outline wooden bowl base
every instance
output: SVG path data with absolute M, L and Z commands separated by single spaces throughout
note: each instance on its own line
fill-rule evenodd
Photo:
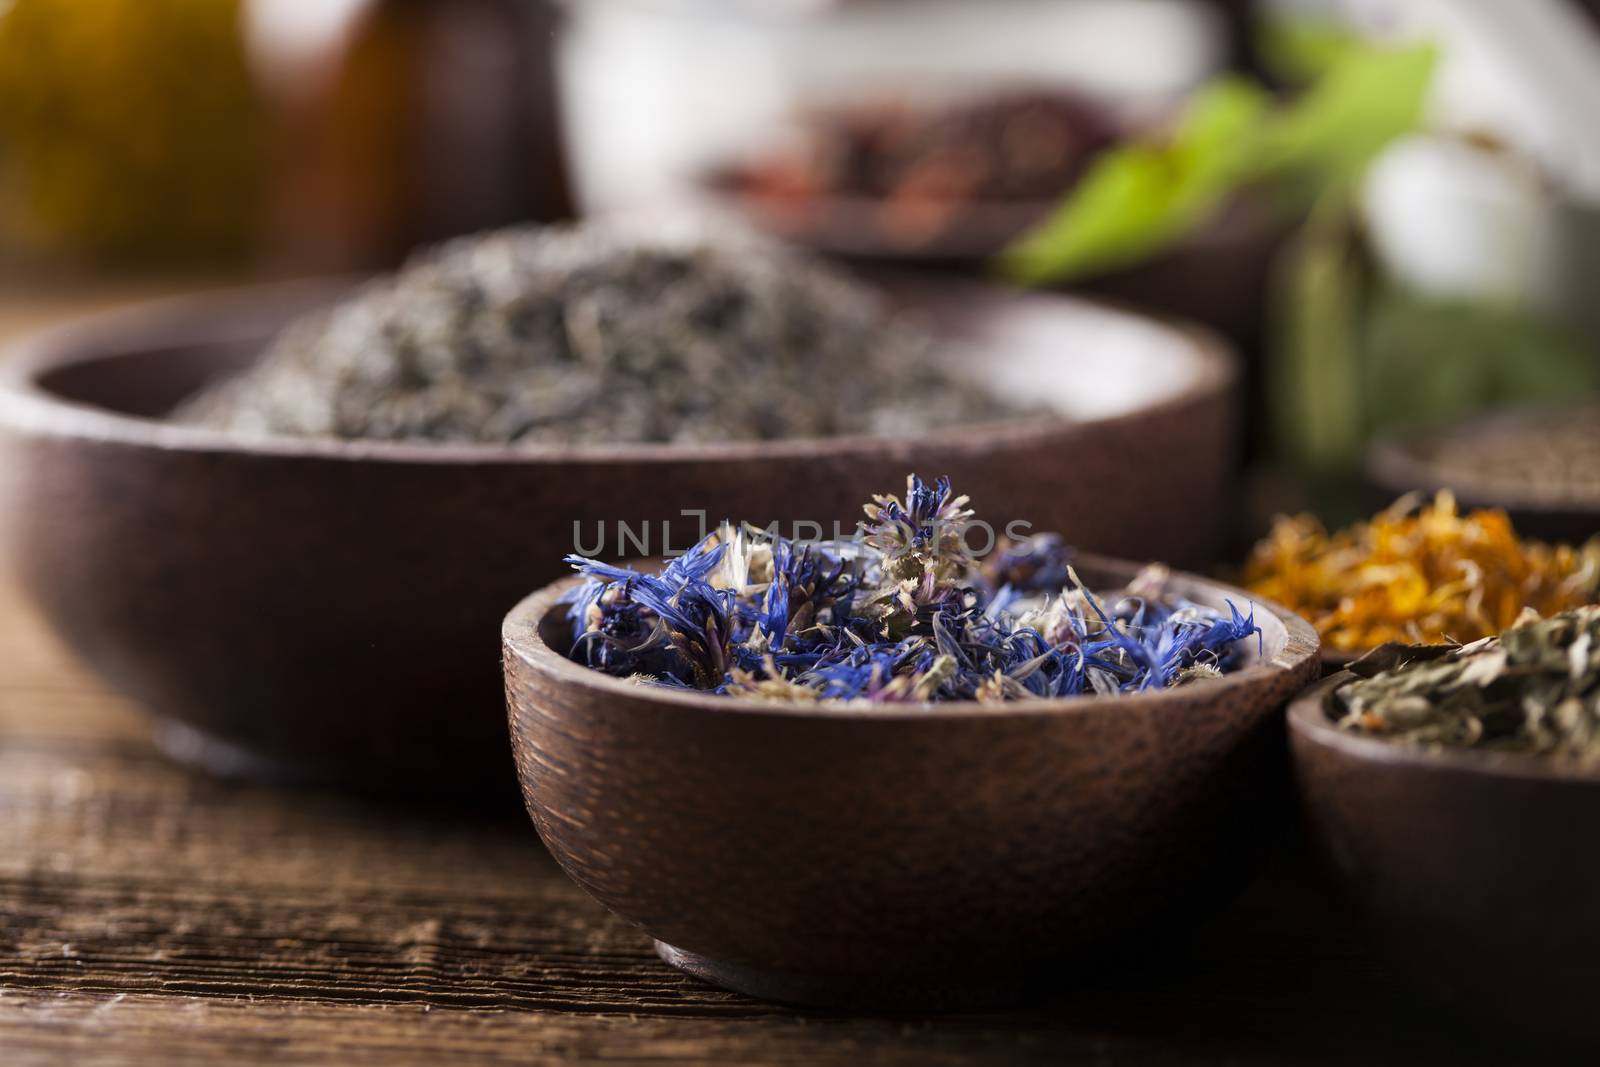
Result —
M 655 940 L 654 945 L 658 957 L 675 968 L 714 986 L 760 999 L 808 1007 L 858 1011 L 886 1011 L 947 1012 L 986 1009 L 1016 1004 L 1038 995 L 1046 981 L 1036 971 L 988 978 L 955 974 L 944 980 L 891 979 L 870 975 L 846 976 L 784 971 L 723 962 Z

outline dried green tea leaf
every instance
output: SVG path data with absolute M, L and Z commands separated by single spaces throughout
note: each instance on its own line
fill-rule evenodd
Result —
M 1541 619 L 1523 619 L 1499 636 L 1459 647 L 1420 646 L 1415 651 L 1388 645 L 1359 662 L 1358 679 L 1329 693 L 1325 709 L 1330 719 L 1343 729 L 1409 744 L 1542 754 L 1588 766 L 1600 766 L 1600 604 Z
M 343 304 L 290 325 L 253 369 L 202 394 L 176 413 L 178 419 L 239 433 L 463 443 L 584 444 L 758 440 L 864 433 L 894 435 L 1015 414 L 1017 410 L 945 370 L 946 345 L 896 316 L 875 291 L 802 254 L 739 235 L 590 224 L 576 227 L 528 227 L 463 238 L 420 253 L 397 274 L 374 282 Z
M 1464 483 L 1485 487 L 1489 492 L 1555 504 L 1584 504 L 1600 498 L 1600 403 L 1589 400 L 1577 405 L 1541 409 L 1535 415 L 1470 426 L 1419 444 L 1419 452 L 1444 484 Z M 1516 382 L 1499 380 L 1538 378 L 1539 362 L 1533 355 L 1535 346 L 1500 335 L 1484 343 L 1482 330 L 1478 331 L 1480 343 L 1500 354 L 1515 349 L 1519 357 L 1510 368 L 1502 358 L 1492 364 L 1499 377 L 1485 385 L 1481 395 L 1492 396 L 1497 405 L 1554 400 L 1591 393 L 1600 383 L 1600 367 L 1593 358 L 1592 346 L 1577 339 L 1569 346 L 1571 374 L 1548 372 L 1539 382 L 1537 395 L 1527 397 L 1511 392 Z M 1424 342 L 1431 351 L 1450 350 L 1454 374 L 1463 373 L 1458 365 L 1463 356 L 1458 345 L 1431 338 Z
M 1396 642 L 1388 642 L 1377 646 L 1351 663 L 1346 669 L 1360 677 L 1369 678 L 1377 674 L 1414 662 L 1423 662 L 1439 658 L 1455 651 L 1455 647 L 1448 645 L 1413 645 Z

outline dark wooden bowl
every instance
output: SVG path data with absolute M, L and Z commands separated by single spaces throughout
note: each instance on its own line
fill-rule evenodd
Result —
M 1427 986 L 1477 1012 L 1490 1011 L 1535 1037 L 1552 1033 L 1590 1042 L 1600 1040 L 1593 995 L 1600 986 L 1600 887 L 1600 777 L 1527 755 L 1458 751 L 1428 752 L 1339 731 L 1327 719 L 1322 705 L 1328 692 L 1353 678 L 1343 673 L 1327 679 L 1292 702 L 1288 717 L 1294 772 L 1308 838 L 1344 897 L 1386 936 L 1401 959 Z
M 820 195 L 799 205 L 712 181 L 704 183 L 700 194 L 712 208 L 729 212 L 752 227 L 815 252 L 854 261 L 892 266 L 939 265 L 978 267 L 1032 227 L 1046 220 L 1059 205 L 1059 199 L 1015 202 L 977 202 L 961 205 L 946 225 L 923 236 L 900 238 L 884 227 L 885 201 L 867 196 Z
M 69 644 L 103 676 L 159 714 L 168 747 L 218 768 L 409 789 L 512 780 L 494 652 L 495 624 L 521 595 L 561 574 L 578 530 L 591 555 L 659 554 L 664 530 L 679 549 L 700 533 L 689 508 L 720 518 L 854 524 L 871 492 L 902 489 L 907 471 L 951 475 L 991 518 L 1061 530 L 1077 543 L 1173 560 L 1209 556 L 1228 505 L 1233 372 L 1226 354 L 1205 337 L 1075 301 L 970 287 L 922 289 L 910 301 L 939 323 L 972 339 L 977 372 L 1017 394 L 1077 406 L 1081 421 L 1042 417 L 924 437 L 809 440 L 758 444 L 520 449 L 228 436 L 159 418 L 203 384 L 247 364 L 285 321 L 346 291 L 342 283 L 266 287 L 147 306 L 82 322 L 17 345 L 0 364 L 0 535 L 25 588 Z M 619 548 L 618 521 L 653 541 Z
M 1217 683 L 1119 698 L 1088 697 L 1007 705 L 948 704 L 886 710 L 790 706 L 637 686 L 565 659 L 570 630 L 557 599 L 576 581 L 569 578 L 527 598 L 506 618 L 503 635 L 512 743 L 528 809 L 546 844 L 568 873 L 604 905 L 649 933 L 666 961 L 720 985 L 770 999 L 844 1007 L 943 1008 L 1015 996 L 1043 967 L 1061 975 L 1093 973 L 1092 952 L 1124 937 L 1168 931 L 1206 914 L 1243 882 L 1285 793 L 1280 708 L 1317 673 L 1317 641 L 1308 623 L 1258 600 L 1262 656 Z M 1088 557 L 1078 565 L 1090 585 L 1121 586 L 1137 569 L 1131 564 Z M 1178 588 L 1201 603 L 1249 602 L 1248 593 L 1180 574 Z
M 1600 534 L 1600 494 L 1553 496 L 1535 486 L 1501 479 L 1448 477 L 1429 458 L 1437 448 L 1448 447 L 1449 441 L 1470 438 L 1494 440 L 1511 434 L 1546 417 L 1546 412 L 1535 409 L 1493 413 L 1449 426 L 1427 429 L 1375 442 L 1368 453 L 1364 474 L 1372 497 L 1386 503 L 1407 492 L 1450 489 L 1464 508 L 1504 508 L 1520 535 L 1548 541 L 1578 544 Z

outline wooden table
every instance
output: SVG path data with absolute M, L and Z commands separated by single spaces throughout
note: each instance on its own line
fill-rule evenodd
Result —
M 1101 1064 L 1316 1063 L 1382 1058 L 1410 1062 L 1530 1062 L 1514 1036 L 1461 1035 L 1461 1019 L 1429 1009 L 1301 880 L 1270 878 L 1188 944 L 1131 963 L 1126 976 L 1085 979 L 1016 1011 L 955 1016 L 869 1018 L 792 1010 L 709 988 L 658 963 L 645 937 L 608 914 L 561 875 L 518 810 L 451 811 L 213 781 L 160 759 L 136 710 L 73 666 L 5 583 L 0 585 L 0 1065 L 69 1063 L 502 1063 L 559 1060 L 614 1063 L 940 1064 L 1090 1061 Z

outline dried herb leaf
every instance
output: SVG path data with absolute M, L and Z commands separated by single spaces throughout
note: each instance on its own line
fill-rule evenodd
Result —
M 1572 610 L 1547 619 L 1525 618 L 1499 636 L 1461 647 L 1384 648 L 1360 662 L 1362 677 L 1331 692 L 1326 699 L 1327 716 L 1343 729 L 1410 744 L 1543 754 L 1588 766 L 1600 766 L 1600 604 Z M 1365 674 L 1385 662 L 1393 665 Z
M 374 282 L 346 303 L 292 324 L 255 367 L 199 396 L 176 414 L 179 419 L 236 432 L 351 438 L 525 444 L 573 443 L 714 442 L 872 433 L 890 435 L 1015 414 L 1017 410 L 947 372 L 940 341 L 894 316 L 877 293 L 813 259 L 749 238 L 690 230 L 680 233 L 592 224 L 569 228 L 523 228 L 460 239 L 419 254 L 395 276 Z

